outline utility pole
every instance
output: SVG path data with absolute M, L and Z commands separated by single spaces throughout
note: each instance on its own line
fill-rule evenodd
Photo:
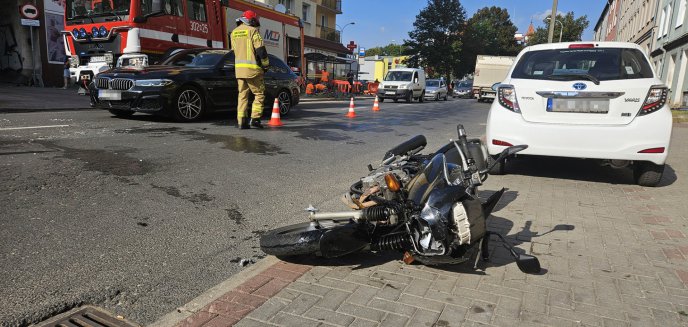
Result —
M 553 4 L 552 8 L 551 17 L 549 28 L 548 39 L 548 43 L 552 43 L 553 41 L 555 22 L 557 10 L 557 4 L 558 0 L 553 0 Z

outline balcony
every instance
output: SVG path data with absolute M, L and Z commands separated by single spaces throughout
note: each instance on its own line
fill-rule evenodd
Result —
M 335 29 L 320 25 L 316 26 L 320 28 L 320 38 L 339 43 L 341 43 L 340 38 L 340 32 Z
M 342 14 L 341 5 L 341 0 L 321 0 L 321 6 L 326 8 L 336 13 L 337 14 Z

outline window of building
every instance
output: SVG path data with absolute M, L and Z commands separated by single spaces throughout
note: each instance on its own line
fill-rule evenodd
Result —
M 321 26 L 327 27 L 328 26 L 327 23 L 327 17 L 325 15 L 321 15 Z
M 664 29 L 664 23 L 666 19 L 666 8 L 664 8 L 663 10 L 662 8 L 662 13 L 660 19 L 660 21 L 658 27 L 657 39 L 660 39 L 664 34 L 665 36 Z
M 205 2 L 202 0 L 187 0 L 187 9 L 190 20 L 203 21 L 203 22 L 207 21 L 206 11 L 205 6 Z
M 292 12 L 293 10 L 292 5 L 293 1 L 291 0 L 279 0 L 278 3 L 284 5 L 287 10 L 287 12 Z
M 309 22 L 310 20 L 309 14 L 310 10 L 310 5 L 305 3 L 303 3 L 302 8 L 302 17 L 301 17 L 304 22 Z
M 671 6 L 667 6 L 666 8 L 667 12 L 666 16 L 665 25 L 663 28 L 663 36 L 666 36 L 669 30 L 671 17 L 672 8 Z
M 676 19 L 676 23 L 675 27 L 677 28 L 683 25 L 683 22 L 685 18 L 686 4 L 687 0 L 681 0 L 681 1 L 679 5 L 678 11 Z

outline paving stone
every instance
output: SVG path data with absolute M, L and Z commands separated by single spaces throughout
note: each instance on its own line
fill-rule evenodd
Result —
M 443 275 L 439 275 L 430 285 L 430 289 L 436 290 L 447 293 L 451 293 L 453 289 L 457 282 L 458 278 L 451 277 Z M 414 283 L 418 282 L 414 279 Z
M 406 284 L 408 284 L 414 279 L 411 277 L 397 274 L 386 271 L 379 270 L 372 274 L 373 279 L 374 278 L 380 280 L 384 282 L 388 281 L 392 281 L 401 283 Z
M 332 288 L 325 287 L 317 284 L 308 283 L 304 283 L 297 280 L 287 286 L 287 288 L 301 292 L 318 296 L 323 296 L 332 290 Z
M 653 314 L 654 319 L 656 324 L 660 326 L 677 326 L 680 321 L 678 312 L 674 311 L 673 312 L 662 310 L 655 309 L 651 309 Z
M 445 305 L 441 302 L 415 296 L 406 294 L 401 294 L 403 295 L 399 298 L 399 302 L 409 305 L 414 307 L 436 312 L 440 313 Z
M 495 314 L 497 315 L 509 317 L 516 319 L 520 316 L 522 299 L 513 298 L 504 296 L 500 297 L 499 301 L 495 309 Z
M 567 309 L 573 309 L 571 292 L 567 292 L 551 289 L 549 293 L 548 305 L 553 306 L 561 307 Z
M 207 322 L 202 326 L 207 327 L 222 327 L 231 326 L 235 324 L 240 321 L 240 318 L 228 316 L 220 315 L 219 315 Z
M 375 297 L 379 289 L 364 286 L 360 286 L 347 298 L 346 302 L 354 304 L 363 306 L 367 306 L 370 301 Z
M 176 327 L 199 327 L 216 317 L 218 314 L 206 312 L 207 311 L 199 311 L 183 320 L 176 325 Z
M 357 318 L 348 326 L 351 327 L 375 327 L 380 325 L 376 322 L 371 321 L 359 318 Z M 400 325 L 395 325 L 398 326 L 402 326 Z
M 392 327 L 405 326 L 409 320 L 409 318 L 405 316 L 398 315 L 390 313 L 388 313 L 383 319 L 381 323 L 380 324 L 381 327 Z
M 454 295 L 463 297 L 475 300 L 479 300 L 496 304 L 498 300 L 499 296 L 489 293 L 476 290 L 466 289 L 467 288 L 455 288 Z
M 531 323 L 546 326 L 555 326 L 559 327 L 572 326 L 580 326 L 580 324 L 573 320 L 566 319 L 527 311 L 523 311 L 520 318 L 522 323 Z
M 249 318 L 244 318 L 232 326 L 237 327 L 261 327 L 274 326 L 278 326 L 273 324 Z
M 315 304 L 318 307 L 335 311 L 347 298 L 351 296 L 352 293 L 333 289 L 326 293 L 320 301 Z
M 398 300 L 402 293 L 402 290 L 407 286 L 402 284 L 395 285 L 395 282 L 389 282 L 381 289 L 377 292 L 376 297 L 388 300 L 394 301 Z
M 606 327 L 626 327 L 630 325 L 630 323 L 625 321 L 611 319 L 607 318 L 603 318 L 603 326 Z
M 291 289 L 285 288 L 273 296 L 275 297 L 283 299 L 289 301 L 291 301 L 298 297 L 298 296 L 303 293 Z
M 551 316 L 558 317 L 570 320 L 592 326 L 602 326 L 602 318 L 598 316 L 572 310 L 556 307 L 549 307 L 549 313 Z
M 251 278 L 237 287 L 235 290 L 240 292 L 251 293 L 264 285 L 274 278 L 260 274 Z
M 321 279 L 316 283 L 319 285 L 348 292 L 352 292 L 359 287 L 359 285 L 349 281 L 343 280 L 334 279 L 327 277 Z M 351 278 L 356 275 L 347 275 L 347 280 Z M 361 278 L 370 280 L 369 278 L 361 277 L 356 278 Z
M 470 308 L 468 308 L 467 313 L 466 319 L 469 320 L 489 324 L 494 314 L 495 308 L 495 304 L 479 301 L 474 301 Z
M 270 322 L 278 325 L 289 326 L 309 327 L 310 326 L 333 326 L 322 321 L 312 320 L 304 317 L 288 314 L 281 312 L 277 313 Z
M 407 326 L 433 326 L 438 320 L 440 313 L 426 310 L 422 309 L 418 309 L 408 322 Z
M 434 326 L 440 327 L 441 326 L 461 326 L 467 315 L 468 309 L 464 307 L 460 307 L 451 305 L 446 305 L 440 314 L 439 318 Z
M 525 293 L 523 299 L 524 300 L 522 304 L 524 310 L 528 311 L 535 314 L 546 314 L 547 310 L 546 302 L 547 304 L 547 298 L 548 298 L 546 294 L 534 293 Z
M 478 290 L 499 296 L 508 296 L 517 299 L 521 299 L 524 292 L 518 289 L 515 289 L 498 285 L 491 284 L 487 283 L 481 283 Z
M 245 316 L 256 308 L 246 305 L 215 300 L 202 309 L 202 310 L 213 314 L 217 314 L 223 316 L 234 317 L 239 319 Z
M 408 317 L 411 317 L 416 310 L 416 308 L 412 306 L 403 304 L 398 302 L 393 302 L 378 298 L 376 298 L 371 301 L 369 306 L 376 309 L 385 311 L 389 313 L 392 313 Z
M 412 283 L 408 284 L 402 293 L 410 294 L 412 295 L 419 296 L 423 296 L 427 293 L 430 288 L 432 284 L 432 281 L 424 280 L 417 280 Z
M 353 284 L 353 289 L 357 288 L 359 285 L 363 285 L 372 287 L 377 288 L 382 288 L 386 283 L 377 278 L 366 277 L 358 275 L 353 274 L 346 277 L 345 280 L 347 282 Z M 351 286 L 347 286 L 348 289 Z
M 348 315 L 325 309 L 316 307 L 313 307 L 304 314 L 305 317 L 320 321 L 324 321 L 333 325 L 343 326 L 347 326 L 355 320 L 355 317 Z
M 282 309 L 282 312 L 290 314 L 299 315 L 303 314 L 323 298 L 316 296 L 308 294 L 304 294 L 302 293 Z
M 431 299 L 436 301 L 458 306 L 466 308 L 470 307 L 473 300 L 464 296 L 458 295 L 449 294 L 435 290 L 428 290 L 424 297 L 424 298 Z
M 290 302 L 279 298 L 274 297 L 269 299 L 262 305 L 249 313 L 247 317 L 257 320 L 264 321 L 268 321 L 276 314 L 284 308 L 284 307 Z
M 386 316 L 386 312 L 379 310 L 367 307 L 344 302 L 340 306 L 337 311 L 345 314 L 368 320 L 379 322 Z

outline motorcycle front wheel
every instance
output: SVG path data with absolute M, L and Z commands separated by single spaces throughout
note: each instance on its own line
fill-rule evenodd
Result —
M 278 256 L 289 256 L 311 254 L 315 254 L 319 251 L 320 239 L 325 232 L 334 227 L 350 223 L 348 219 L 343 221 L 321 221 L 320 223 L 310 222 L 303 223 L 286 226 L 269 231 L 262 235 L 260 241 L 260 249 L 267 254 Z

